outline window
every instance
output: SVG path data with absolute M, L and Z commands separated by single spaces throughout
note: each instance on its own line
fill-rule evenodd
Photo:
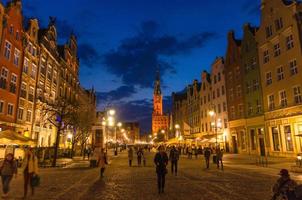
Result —
M 239 84 L 237 87 L 237 97 L 241 97 L 241 86 Z
M 57 72 L 55 70 L 53 73 L 53 82 L 56 86 L 57 82 Z
M 272 83 L 272 73 L 271 72 L 267 72 L 266 75 L 266 85 L 271 85 Z
M 223 111 L 226 112 L 227 110 L 226 102 L 223 102 Z
M 28 98 L 29 101 L 33 102 L 34 98 L 34 88 L 33 87 L 29 87 Z
M 45 78 L 46 73 L 46 69 L 45 65 L 46 65 L 45 61 L 42 57 L 42 61 L 40 67 L 42 76 L 44 76 Z
M 13 61 L 14 65 L 18 66 L 19 65 L 20 55 L 20 51 L 19 50 L 15 48 L 14 53 L 14 60 Z
M 231 113 L 231 118 L 234 119 L 235 117 L 235 107 L 233 106 L 232 105 L 230 109 Z
M 273 143 L 274 151 L 280 151 L 279 135 L 279 133 L 277 127 L 272 127 L 272 135 Z
M 206 105 L 206 96 L 204 96 L 204 102 Z
M 221 97 L 220 96 L 220 89 L 218 87 L 216 91 L 217 91 L 217 98 Z
M 221 113 L 221 104 L 218 104 L 218 113 Z
M 5 41 L 5 44 L 4 57 L 9 60 L 10 59 L 11 51 L 11 43 L 10 43 L 7 41 Z
M 0 88 L 5 89 L 6 89 L 7 80 L 8 76 L 8 70 L 6 68 L 2 67 L 0 81 Z
M 14 74 L 11 75 L 10 91 L 12 93 L 16 93 L 16 90 L 17 76 Z
M 286 91 L 284 90 L 280 91 L 279 92 L 280 106 L 283 107 L 287 106 L 287 100 Z
M 13 25 L 10 25 L 9 29 L 9 33 L 12 34 L 13 34 L 14 30 L 13 29 Z
M 18 119 L 21 120 L 23 119 L 23 113 L 24 109 L 23 108 L 19 108 L 18 111 Z
M 222 95 L 226 94 L 225 93 L 225 87 L 223 86 L 222 85 L 221 90 Z
M 302 99 L 300 86 L 295 86 L 293 89 L 294 96 L 294 100 L 295 104 L 301 104 L 302 103 Z
M 218 83 L 217 82 L 217 77 L 218 76 L 214 75 L 214 84 Z
M 296 60 L 292 60 L 291 62 L 290 60 L 290 74 L 293 75 L 297 74 L 298 72 L 297 64 Z
M 35 79 L 36 78 L 37 68 L 35 64 L 33 63 L 32 62 L 31 75 L 30 73 L 31 78 Z
M 243 106 L 244 105 L 240 104 L 238 106 L 238 113 L 239 117 L 242 117 L 243 115 Z
M 280 44 L 278 43 L 279 44 L 275 44 L 274 47 L 274 56 L 276 57 L 280 55 L 281 53 Z
M 26 90 L 27 86 L 26 83 L 22 82 L 21 87 L 20 97 L 24 98 L 25 99 L 26 99 L 27 93 L 27 88 Z
M 34 56 L 36 56 L 36 47 L 33 46 L 31 54 Z
M 215 98 L 215 91 L 213 91 L 213 95 L 212 96 L 214 100 Z
M 51 80 L 52 70 L 52 66 L 49 65 L 47 71 L 47 77 L 50 81 Z
M 218 76 L 218 81 L 221 81 L 221 73 L 219 71 Z
M 269 51 L 267 50 L 266 49 L 263 53 L 263 62 L 264 64 L 269 62 Z
M 241 148 L 243 149 L 246 149 L 246 132 L 244 131 L 240 131 L 241 139 L 241 146 L 242 144 Z
M 247 81 L 246 86 L 246 92 L 247 94 L 250 93 L 251 89 L 251 86 Z
M 281 29 L 282 27 L 283 29 L 283 22 L 282 18 L 278 18 L 280 19 L 276 19 L 275 22 L 275 27 L 277 31 Z
M 256 150 L 256 138 L 255 129 L 251 129 L 250 132 L 251 144 L 251 148 L 252 150 Z
M 16 31 L 16 40 L 19 40 L 20 38 L 20 36 L 19 31 Z
M 233 89 L 232 87 L 229 91 L 229 99 L 232 100 L 234 99 Z
M 262 107 L 260 102 L 257 98 L 256 102 L 257 108 L 257 112 L 258 114 L 261 113 L 262 109 Z
M 287 50 L 289 50 L 293 48 L 294 46 L 293 35 L 290 35 L 286 37 L 286 42 Z
M 270 35 L 271 37 L 273 33 L 272 30 L 272 26 L 270 26 L 272 25 L 268 26 L 264 29 L 266 29 L 266 38 L 270 37 Z
M 277 70 L 277 80 L 279 81 L 284 79 L 284 73 L 282 65 L 281 67 L 278 67 Z
M 288 124 L 287 126 L 284 126 L 285 141 L 286 145 L 286 150 L 289 151 L 293 151 L 293 144 L 291 132 L 291 128 Z
M 259 90 L 259 81 L 260 80 L 256 79 L 254 80 L 253 81 L 253 90 L 255 91 Z
M 275 108 L 274 95 L 269 95 L 268 98 L 268 106 L 269 110 L 273 110 Z
M 228 123 L 227 119 L 224 119 L 224 128 L 227 128 L 228 127 Z
M 31 117 L 32 113 L 31 110 L 28 110 L 26 116 L 26 121 L 31 122 Z
M 23 72 L 27 74 L 28 73 L 29 65 L 29 60 L 26 58 L 24 58 Z
M 253 112 L 253 108 L 251 103 L 249 101 L 248 104 L 248 115 L 251 115 Z
M 0 101 L 0 113 L 3 113 L 4 111 L 4 102 L 2 101 Z
M 12 116 L 13 115 L 13 111 L 14 107 L 12 103 L 11 105 L 9 102 L 7 110 L 7 114 Z

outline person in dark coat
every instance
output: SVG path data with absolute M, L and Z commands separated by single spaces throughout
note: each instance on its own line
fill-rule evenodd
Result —
M 221 169 L 222 171 L 223 169 L 223 150 L 222 150 L 218 147 L 216 151 L 216 159 L 217 169 L 219 169 L 221 165 Z
M 142 158 L 144 154 L 143 155 L 143 150 L 140 148 L 137 152 L 137 156 L 138 166 L 142 166 L 141 165 Z
M 209 148 L 206 148 L 204 151 L 204 155 L 206 163 L 206 168 L 209 169 L 210 159 L 211 152 Z
M 274 185 L 272 189 L 273 195 L 272 200 L 281 199 L 293 200 L 297 200 L 297 198 L 295 196 L 295 195 L 294 191 L 297 186 L 297 183 L 293 180 L 290 177 L 289 173 L 287 169 L 281 169 L 279 174 L 280 176 Z
M 175 172 L 176 177 L 177 175 L 178 164 L 179 156 L 179 152 L 175 147 L 174 145 L 170 152 L 169 158 L 171 162 L 171 171 L 173 175 Z
M 167 174 L 167 170 L 166 166 L 168 165 L 168 157 L 165 151 L 163 146 L 160 146 L 159 148 L 159 152 L 157 152 L 154 158 L 154 162 L 156 166 L 157 179 L 158 189 L 159 194 L 162 193 L 164 193 L 165 181 L 165 175 Z

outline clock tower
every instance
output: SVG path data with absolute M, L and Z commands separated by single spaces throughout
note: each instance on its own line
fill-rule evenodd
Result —
M 168 129 L 168 121 L 169 123 L 168 116 L 163 114 L 163 104 L 162 93 L 160 85 L 160 76 L 159 72 L 157 72 L 156 79 L 154 85 L 153 100 L 153 104 L 152 123 L 152 131 L 153 135 L 158 133 L 161 132 L 162 132 L 166 133 Z

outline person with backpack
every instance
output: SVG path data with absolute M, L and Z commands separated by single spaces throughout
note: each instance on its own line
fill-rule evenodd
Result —
M 286 169 L 281 169 L 279 174 L 280 176 L 272 188 L 273 194 L 272 200 L 282 199 L 291 200 L 297 200 L 295 192 L 295 188 L 297 187 L 297 183 L 293 180 L 290 178 L 289 171 Z
M 209 169 L 210 159 L 211 152 L 209 148 L 206 148 L 204 151 L 204 155 L 206 163 L 206 168 Z
M 105 152 L 104 153 L 104 148 L 102 148 L 100 154 L 99 152 L 98 161 L 98 165 L 100 168 L 100 178 L 103 178 L 104 176 L 105 168 L 108 163 L 107 160 L 107 156 Z
M 156 167 L 157 179 L 158 191 L 159 195 L 160 193 L 164 193 L 165 181 L 165 177 L 167 173 L 167 169 L 166 167 L 168 164 L 168 157 L 165 151 L 163 146 L 160 146 L 159 148 L 159 152 L 157 152 L 154 158 L 154 163 Z
M 178 164 L 179 156 L 179 152 L 175 147 L 174 145 L 170 151 L 169 160 L 170 158 L 171 164 L 171 171 L 173 175 L 174 173 L 176 177 L 177 175 Z
M 0 172 L 2 181 L 2 189 L 3 193 L 2 197 L 5 198 L 8 196 L 9 188 L 10 183 L 13 177 L 14 174 L 17 179 L 17 163 L 15 159 L 14 158 L 12 153 L 8 153 L 5 157 L 4 161 L 1 164 Z
M 30 186 L 32 195 L 34 195 L 34 191 L 35 185 L 32 181 L 36 178 L 34 177 L 38 177 L 38 159 L 35 155 L 32 148 L 29 148 L 25 154 L 25 157 L 21 168 L 23 169 L 24 181 L 24 197 L 26 200 L 28 189 L 29 184 Z

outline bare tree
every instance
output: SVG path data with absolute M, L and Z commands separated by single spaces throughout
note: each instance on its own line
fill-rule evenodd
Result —
M 60 140 L 61 133 L 69 126 L 74 124 L 74 117 L 76 114 L 79 106 L 77 102 L 74 100 L 68 100 L 64 98 L 59 98 L 54 101 L 50 101 L 43 103 L 42 113 L 45 118 L 52 124 L 57 128 L 56 138 L 54 146 L 54 153 L 53 157 L 52 166 L 55 167 L 56 165 L 58 155 L 58 151 Z

